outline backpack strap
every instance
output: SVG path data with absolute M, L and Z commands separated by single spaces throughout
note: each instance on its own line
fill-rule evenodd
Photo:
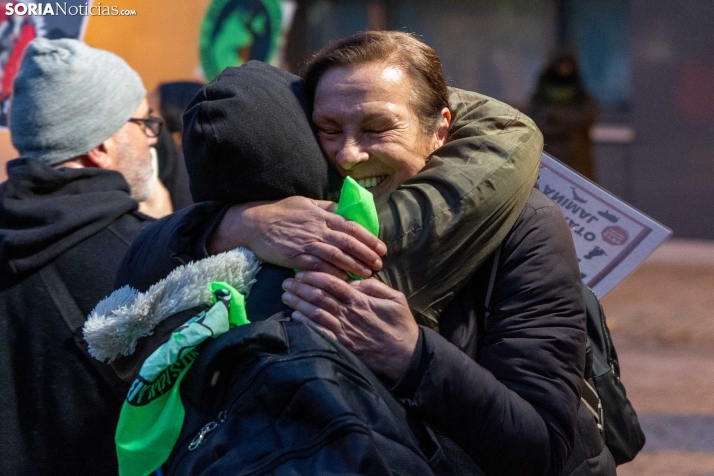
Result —
M 98 378 L 112 393 L 119 401 L 123 401 L 126 396 L 127 388 L 126 384 L 118 379 L 109 366 L 96 360 L 89 355 L 86 342 L 84 340 L 82 330 L 86 320 L 86 316 L 79 306 L 53 263 L 51 263 L 38 271 L 41 280 L 45 286 L 51 299 L 55 305 L 70 332 L 73 343 L 96 374 Z
M 499 245 L 495 251 L 494 254 L 492 267 L 488 285 L 485 300 L 484 327 L 489 318 L 491 314 L 491 298 L 497 274 L 498 267 L 502 246 L 503 245 Z
M 74 336 L 77 331 L 83 327 L 86 317 L 71 294 L 64 281 L 59 274 L 54 264 L 49 264 L 37 272 L 48 291 L 50 297 L 60 313 L 65 323 L 70 331 Z
M 502 246 L 499 244 L 492 256 L 493 261 L 491 265 L 491 270 L 484 300 L 484 313 L 477 313 L 477 322 L 475 361 L 480 363 L 481 359 L 481 354 L 485 337 L 488 320 L 489 320 L 492 312 L 491 299 L 496 279 Z
M 587 379 L 583 379 L 581 398 L 581 402 L 594 417 L 598 428 L 603 436 L 604 431 L 603 424 L 603 410 L 600 398 L 595 389 L 590 384 Z

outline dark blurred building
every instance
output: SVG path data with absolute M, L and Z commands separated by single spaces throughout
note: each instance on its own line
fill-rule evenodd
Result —
M 565 46 L 577 54 L 583 80 L 599 106 L 598 122 L 591 132 L 594 143 L 595 175 L 601 185 L 673 229 L 676 237 L 714 239 L 714 100 L 714 0 L 689 0 L 685 3 L 662 0 L 438 0 L 386 0 L 380 1 L 300 0 L 286 49 L 286 59 L 292 70 L 298 70 L 309 55 L 332 40 L 366 29 L 400 29 L 417 33 L 440 54 L 450 84 L 484 93 L 524 109 L 537 83 L 539 73 L 552 52 Z

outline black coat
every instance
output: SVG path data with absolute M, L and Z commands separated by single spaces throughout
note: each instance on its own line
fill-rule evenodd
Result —
M 152 219 L 137 211 L 138 204 L 130 198 L 128 185 L 119 173 L 97 169 L 53 169 L 35 160 L 18 159 L 8 164 L 9 180 L 0 186 L 0 349 L 0 370 L 3 383 L 0 387 L 0 475 L 44 474 L 109 475 L 117 473 L 114 433 L 120 409 L 128 387 L 115 376 L 111 369 L 88 356 L 79 328 L 98 301 L 111 293 L 115 274 L 131 242 Z M 67 322 L 60 311 L 60 307 L 67 307 Z
M 467 287 L 460 292 L 441 318 L 440 335 L 426 328 L 422 329 L 421 346 L 406 375 L 394 390 L 410 408 L 459 444 L 487 474 L 526 475 L 560 475 L 573 445 L 585 358 L 586 321 L 576 254 L 569 229 L 558 207 L 538 190 L 534 190 L 520 216 L 502 244 L 490 305 L 490 317 L 484 321 L 486 293 L 492 268 L 492 259 L 476 272 Z

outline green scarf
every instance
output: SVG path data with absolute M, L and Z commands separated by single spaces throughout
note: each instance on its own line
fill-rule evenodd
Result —
M 180 434 L 185 414 L 179 391 L 181 381 L 198 355 L 196 347 L 210 337 L 218 337 L 230 329 L 248 323 L 245 311 L 244 296 L 228 284 L 214 282 L 209 285 L 214 295 L 214 304 L 208 311 L 200 313 L 175 330 L 167 341 L 148 357 L 140 370 L 139 377 L 133 382 L 122 408 L 115 437 L 120 476 L 143 476 L 151 474 L 167 460 Z M 228 309 L 222 302 L 216 302 L 215 294 L 219 289 L 230 292 L 230 302 Z
M 378 216 L 372 193 L 362 187 L 351 177 L 347 177 L 344 182 L 342 187 L 337 209 L 335 213 L 349 220 L 354 221 L 361 225 L 375 236 L 379 236 L 379 225 Z M 356 280 L 361 280 L 361 277 L 348 273 L 351 279 Z

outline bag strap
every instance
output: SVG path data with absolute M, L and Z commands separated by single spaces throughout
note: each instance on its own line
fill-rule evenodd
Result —
M 38 273 L 49 293 L 50 297 L 60 313 L 70 332 L 74 335 L 78 329 L 82 328 L 85 322 L 85 316 L 79 307 L 53 263 L 49 264 L 40 270 Z
M 596 422 L 596 424 L 600 432 L 601 436 L 604 436 L 603 417 L 603 410 L 600 398 L 597 392 L 590 384 L 587 379 L 583 379 L 583 382 L 581 396 L 581 403 L 585 405 L 587 409 L 593 416 Z
M 481 362 L 481 353 L 483 346 L 488 321 L 491 315 L 492 308 L 491 305 L 491 299 L 495 285 L 502 246 L 500 243 L 493 254 L 493 260 L 487 288 L 484 300 L 484 310 L 483 314 L 477 312 L 477 321 L 476 325 L 477 329 L 476 338 L 476 345 L 475 358 L 476 362 Z
M 503 245 L 499 245 L 494 253 L 493 262 L 490 276 L 486 294 L 485 299 L 484 327 L 490 316 L 491 312 L 491 298 L 496 279 L 502 246 Z
M 86 317 L 71 293 L 54 264 L 51 263 L 38 271 L 41 280 L 45 286 L 51 299 L 59 311 L 62 318 L 70 332 L 73 343 L 77 348 L 98 378 L 119 401 L 123 401 L 126 396 L 127 387 L 125 383 L 119 380 L 109 366 L 101 363 L 89 355 L 86 342 L 84 340 L 82 331 Z

